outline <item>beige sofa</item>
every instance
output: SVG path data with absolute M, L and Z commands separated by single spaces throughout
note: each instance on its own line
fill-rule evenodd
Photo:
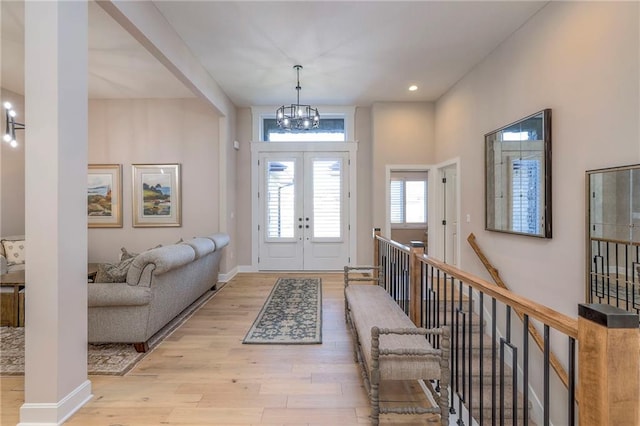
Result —
M 133 343 L 138 351 L 147 351 L 149 338 L 207 291 L 216 287 L 222 250 L 229 242 L 229 235 L 220 233 L 208 237 L 196 238 L 177 244 L 151 249 L 137 255 L 131 264 L 126 276 L 126 282 L 118 283 L 88 283 L 88 337 L 90 343 L 105 343 L 110 342 Z

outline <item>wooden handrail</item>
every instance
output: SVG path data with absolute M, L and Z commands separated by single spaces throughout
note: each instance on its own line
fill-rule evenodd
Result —
M 502 280 L 497 269 L 495 268 L 484 254 L 478 244 L 475 236 L 472 232 L 468 237 L 467 240 L 489 273 L 496 284 L 500 287 L 509 290 L 508 286 Z M 555 354 L 552 351 L 549 355 L 551 365 L 564 385 L 568 388 L 569 386 L 569 379 L 566 371 Z M 544 351 L 544 340 L 533 324 L 529 322 L 528 327 L 529 332 L 535 342 L 540 349 Z M 524 320 L 524 315 L 519 310 L 515 310 L 516 313 L 523 322 Z
M 635 241 L 623 240 L 619 240 L 609 239 L 597 237 L 590 237 L 590 240 L 593 241 L 611 243 L 626 245 L 636 246 L 640 246 L 640 242 Z
M 560 332 L 577 340 L 578 335 L 577 328 L 577 320 L 541 304 L 537 303 L 499 287 L 492 283 L 437 260 L 426 255 L 418 257 L 422 262 L 430 265 L 459 280 L 472 287 L 521 312 L 550 326 Z M 381 236 L 376 236 L 376 238 L 389 243 L 393 242 Z M 399 245 L 401 248 L 406 246 Z

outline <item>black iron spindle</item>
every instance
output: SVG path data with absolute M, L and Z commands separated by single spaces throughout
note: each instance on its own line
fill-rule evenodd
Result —
M 568 379 L 569 383 L 568 392 L 568 425 L 574 425 L 576 421 L 575 416 L 575 351 L 576 343 L 574 338 L 569 337 L 568 373 Z
M 523 316 L 523 368 L 522 366 L 523 374 L 523 421 L 525 426 L 529 425 L 528 424 L 529 414 L 529 388 L 528 390 L 529 382 L 529 331 L 528 333 L 529 325 L 529 315 L 525 314 Z
M 544 356 L 544 366 L 543 364 L 544 378 L 543 389 L 544 397 L 543 408 L 544 426 L 550 426 L 550 383 L 549 370 L 550 348 L 550 330 L 549 326 L 545 324 L 544 327 L 544 348 L 543 352 Z

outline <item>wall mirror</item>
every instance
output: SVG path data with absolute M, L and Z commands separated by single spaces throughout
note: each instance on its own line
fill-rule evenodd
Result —
M 640 165 L 586 171 L 587 243 L 587 287 L 586 300 L 590 303 L 610 304 L 635 313 L 640 313 Z
M 485 135 L 485 229 L 496 231 L 545 238 L 552 238 L 551 215 L 551 109 L 545 109 Z

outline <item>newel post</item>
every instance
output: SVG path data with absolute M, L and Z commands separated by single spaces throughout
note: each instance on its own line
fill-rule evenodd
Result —
M 581 402 L 579 406 L 579 426 L 596 425 L 600 426 L 639 425 L 639 405 L 640 399 L 639 380 L 640 348 L 639 319 L 637 315 L 609 305 L 595 304 L 579 304 L 578 331 L 579 357 L 578 395 Z
M 410 281 L 409 285 L 410 289 L 410 317 L 414 324 L 419 327 L 421 326 L 420 316 L 422 299 L 421 290 L 421 272 L 420 268 L 421 264 L 420 259 L 425 251 L 425 244 L 421 241 L 411 241 L 410 244 L 411 250 L 409 268 L 410 268 L 409 277 Z
M 376 280 L 379 279 L 379 269 L 376 269 L 380 266 L 379 263 L 379 242 L 377 237 L 381 236 L 381 228 L 373 228 L 373 255 L 374 257 L 373 262 L 373 266 L 377 268 L 373 270 L 373 276 Z

